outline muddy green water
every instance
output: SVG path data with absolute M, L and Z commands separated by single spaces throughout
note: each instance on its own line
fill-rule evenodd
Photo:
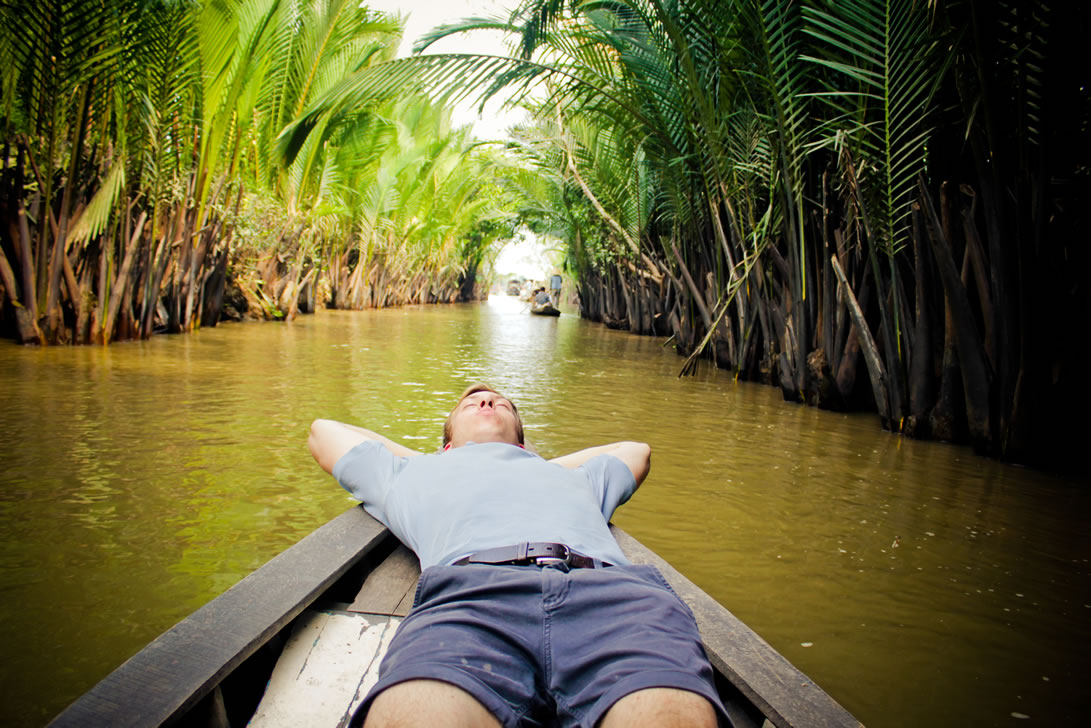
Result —
M 245 324 L 103 348 L 29 349 L 0 344 L 0 647 L 2 651 L 0 724 L 39 726 L 149 640 L 352 503 L 312 462 L 305 448 L 306 427 L 315 416 L 356 422 L 420 449 L 435 448 L 452 397 L 473 379 L 491 382 L 518 402 L 530 440 L 546 457 L 616 439 L 646 439 L 654 448 L 652 475 L 614 519 L 737 614 L 870 727 L 1084 725 L 1091 707 L 1086 681 L 1091 674 L 1091 498 L 1086 484 L 983 460 L 962 448 L 912 441 L 880 432 L 872 416 L 835 414 L 783 403 L 778 389 L 735 382 L 730 374 L 706 367 L 695 378 L 676 379 L 681 360 L 656 340 L 611 331 L 568 314 L 558 319 L 530 317 L 520 302 L 501 296 L 486 304 L 364 312 L 325 312 L 288 324 Z

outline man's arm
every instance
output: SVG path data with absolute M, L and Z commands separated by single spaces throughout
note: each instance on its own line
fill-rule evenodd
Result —
M 605 445 L 592 447 L 552 459 L 550 462 L 574 469 L 597 455 L 610 454 L 621 460 L 631 471 L 638 487 L 646 477 L 650 469 L 650 463 L 651 447 L 646 443 L 630 441 L 623 441 Z
M 391 440 L 370 430 L 331 420 L 317 419 L 312 423 L 308 440 L 308 446 L 313 457 L 325 471 L 332 474 L 332 470 L 337 461 L 351 449 L 362 442 L 370 440 L 376 441 L 383 445 L 396 456 L 404 457 L 424 454 Z

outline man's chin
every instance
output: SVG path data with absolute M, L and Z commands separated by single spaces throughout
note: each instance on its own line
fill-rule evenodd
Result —
M 452 447 L 457 447 L 471 443 L 481 444 L 488 443 L 501 443 L 515 446 L 519 446 L 518 440 L 500 433 L 477 433 L 464 439 L 456 441 L 452 441 Z

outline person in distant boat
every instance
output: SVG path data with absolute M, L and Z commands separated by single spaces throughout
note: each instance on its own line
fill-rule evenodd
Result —
M 323 419 L 312 423 L 308 444 L 314 459 L 419 557 L 422 571 L 413 608 L 398 629 L 381 664 L 378 679 L 350 725 L 383 726 L 520 726 L 524 725 L 702 727 L 731 726 L 714 688 L 713 675 L 692 614 L 654 567 L 629 564 L 607 526 L 616 507 L 626 502 L 650 471 L 650 446 L 629 440 L 589 448 L 548 461 L 525 449 L 523 424 L 514 403 L 484 384 L 465 389 L 444 424 L 442 451 L 425 455 L 363 428 Z

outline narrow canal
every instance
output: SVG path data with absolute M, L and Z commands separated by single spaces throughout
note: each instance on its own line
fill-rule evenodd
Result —
M 835 414 L 783 403 L 778 389 L 733 381 L 731 374 L 706 367 L 694 378 L 676 379 L 681 360 L 660 341 L 612 331 L 568 314 L 556 320 L 527 316 L 524 303 L 501 296 L 486 304 L 352 313 L 330 311 L 286 325 L 237 325 L 107 347 L 28 349 L 0 344 L 0 589 L 0 642 L 3 646 L 0 721 L 9 726 L 39 726 L 146 642 L 352 503 L 313 463 L 304 447 L 308 423 L 317 416 L 356 422 L 423 450 L 436 447 L 452 397 L 470 381 L 485 380 L 513 397 L 527 422 L 527 437 L 545 457 L 620 438 L 653 444 L 652 476 L 614 520 L 677 567 L 752 627 L 870 727 L 1067 725 L 1086 720 L 1091 704 L 1085 681 L 1091 673 L 1091 493 L 1086 484 L 980 459 L 965 449 L 904 439 L 880 432 L 872 416 Z

